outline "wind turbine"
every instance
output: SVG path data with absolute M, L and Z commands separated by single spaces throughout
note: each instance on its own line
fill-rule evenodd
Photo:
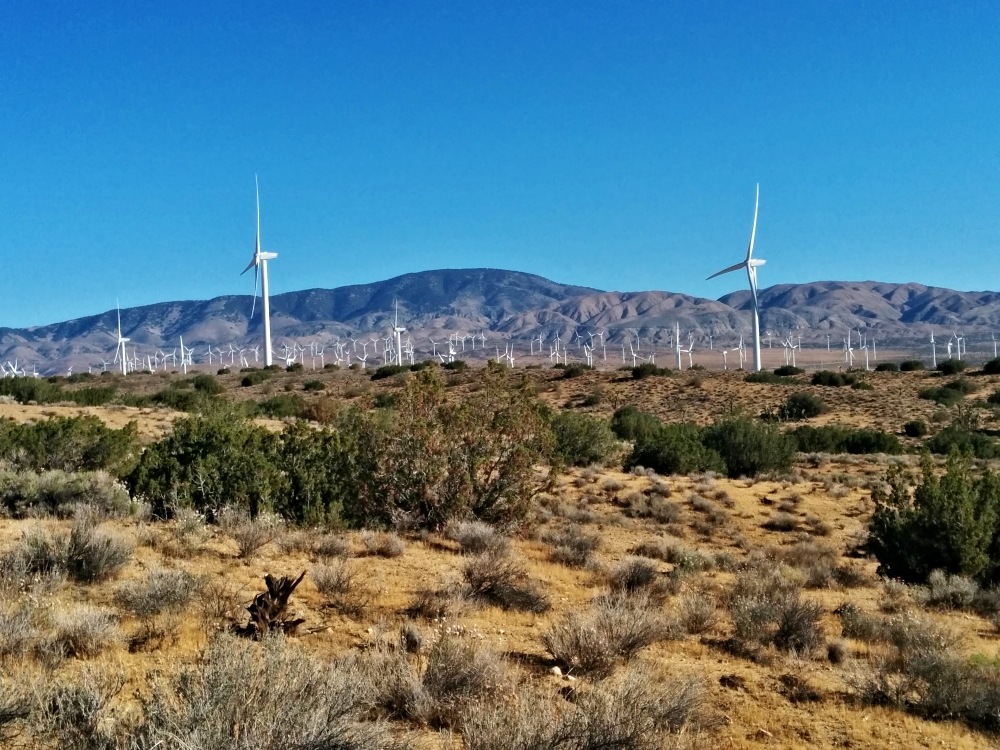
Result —
M 759 308 L 757 294 L 757 268 L 765 264 L 765 260 L 752 258 L 752 254 L 754 243 L 759 203 L 759 182 L 756 190 L 755 209 L 751 235 L 745 260 L 739 263 L 724 269 L 710 276 L 708 280 L 724 274 L 746 268 L 752 296 L 752 316 L 754 345 L 754 369 L 758 372 L 761 368 Z
M 120 313 L 120 307 L 116 304 L 118 326 L 117 341 L 115 357 L 113 361 L 120 364 L 123 377 L 127 374 L 127 368 L 126 361 L 127 357 L 125 344 L 131 339 L 122 337 Z
M 406 331 L 405 327 L 400 327 L 398 323 L 398 299 L 395 303 L 395 319 L 393 331 L 395 338 L 395 346 L 396 350 L 395 354 L 396 358 L 396 363 L 398 366 L 402 366 L 402 354 L 401 333 Z M 463 349 L 464 347 L 464 337 L 463 340 Z
M 254 267 L 255 273 L 255 280 L 254 295 L 251 316 L 252 320 L 255 308 L 258 274 L 261 281 L 261 291 L 263 311 L 265 361 L 266 366 L 272 366 L 271 339 L 269 312 L 269 301 L 267 267 L 267 261 L 278 258 L 278 253 L 261 252 L 260 239 L 259 184 L 255 173 L 257 229 L 254 254 L 250 262 L 241 274 L 242 275 Z
M 937 366 L 936 359 L 936 346 L 933 331 L 931 331 L 930 338 L 930 342 L 932 349 L 932 369 L 936 370 Z

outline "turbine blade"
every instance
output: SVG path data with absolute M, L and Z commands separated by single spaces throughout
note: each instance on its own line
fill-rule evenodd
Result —
M 747 254 L 747 262 L 751 260 L 754 243 L 757 219 L 759 203 L 759 184 L 758 182 L 756 189 L 755 207 L 754 216 L 750 240 L 749 242 Z
M 253 267 L 257 266 L 258 262 L 256 254 L 250 262 L 246 268 L 242 271 L 240 275 L 243 275 Z
M 708 277 L 706 280 L 710 280 L 717 277 L 727 273 L 739 270 L 747 266 L 747 262 L 743 261 L 732 266 L 726 268 Z
M 255 283 L 253 296 L 252 301 L 252 307 L 251 314 L 249 320 L 252 320 L 255 310 L 255 305 L 257 297 L 258 278 L 259 278 L 258 272 L 255 266 Z

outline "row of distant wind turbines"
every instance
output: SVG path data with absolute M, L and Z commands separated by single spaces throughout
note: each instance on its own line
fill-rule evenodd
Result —
M 253 268 L 255 273 L 251 320 L 255 312 L 258 286 L 262 302 L 264 365 L 272 366 L 275 354 L 271 339 L 268 279 L 268 262 L 277 259 L 278 253 L 261 251 L 259 184 L 255 175 L 256 201 L 256 234 L 253 256 L 241 275 Z M 739 270 L 746 270 L 751 293 L 752 365 L 754 371 L 761 371 L 761 340 L 757 272 L 767 261 L 753 257 L 760 196 L 759 183 L 756 187 L 754 214 L 746 257 L 737 263 L 709 276 L 708 280 Z M 138 361 L 135 351 L 129 358 L 126 346 L 130 341 L 122 335 L 119 309 L 117 341 L 114 362 L 124 375 L 139 368 L 139 364 L 149 371 L 168 361 L 177 367 L 177 349 L 168 354 L 159 351 Z M 412 365 L 415 355 L 412 340 L 402 341 L 402 335 L 408 330 L 399 324 L 397 304 L 391 337 L 384 338 L 383 361 L 401 366 L 406 358 Z M 593 366 L 595 352 L 600 345 L 603 361 L 608 360 L 603 331 L 586 333 L 590 340 L 584 343 L 582 334 L 577 332 L 577 346 L 582 349 L 586 364 Z M 682 346 L 679 325 L 675 325 L 673 341 L 677 369 L 683 369 L 683 355 L 687 353 L 688 367 L 693 366 L 694 336 L 689 334 L 687 349 Z M 438 343 L 432 339 L 432 355 L 442 362 L 454 361 L 459 341 L 464 351 L 467 336 L 452 334 L 447 339 L 447 353 L 437 351 Z M 636 329 L 635 342 L 627 341 L 633 367 L 641 361 L 655 363 L 655 347 L 650 342 L 650 351 L 645 355 L 641 350 L 641 340 Z M 253 351 L 255 364 L 259 362 L 259 347 L 236 349 L 231 344 L 228 351 L 217 349 L 215 355 L 221 360 L 226 353 L 234 365 L 237 352 L 242 366 L 250 366 L 245 351 Z M 568 363 L 569 351 L 557 333 L 549 349 L 549 361 Z M 869 348 L 867 336 L 858 328 L 858 350 L 864 353 L 866 370 L 870 366 L 869 352 L 877 362 L 877 351 L 874 337 Z M 801 346 L 801 335 L 796 341 L 791 333 L 781 343 L 785 351 L 785 363 L 795 365 L 797 351 Z M 294 342 L 290 348 L 286 343 L 282 359 L 287 365 L 304 359 L 305 347 Z M 739 368 L 744 370 L 747 358 L 742 335 L 739 344 L 731 350 L 721 349 L 724 369 L 728 369 L 728 354 L 733 350 L 739 356 Z M 350 363 L 351 352 L 339 339 L 333 344 L 336 364 Z M 964 350 L 964 338 L 954 332 L 947 344 L 948 356 L 952 356 L 953 348 L 960 360 Z M 853 368 L 855 357 L 852 334 L 849 330 L 844 339 L 844 362 Z M 186 373 L 188 365 L 193 365 L 194 350 L 184 346 L 182 337 L 179 343 L 181 369 Z M 514 344 L 506 343 L 503 355 L 496 346 L 496 359 L 513 367 L 515 360 Z M 364 368 L 368 358 L 367 343 L 362 342 L 362 354 L 357 353 L 358 339 L 351 339 L 356 361 Z M 530 355 L 543 354 L 544 335 L 530 340 Z M 325 366 L 324 348 L 309 344 L 314 368 L 317 356 Z M 932 361 L 936 368 L 936 343 L 931 333 Z M 378 335 L 370 337 L 374 352 L 378 356 Z M 624 341 L 621 348 L 622 364 L 628 364 Z M 9 363 L 3 374 L 18 370 Z M 213 353 L 211 345 L 206 352 L 211 365 Z M 486 345 L 485 334 L 479 333 L 483 350 Z M 830 337 L 828 333 L 826 350 L 830 351 Z M 471 335 L 474 350 L 477 336 Z M 708 348 L 714 349 L 711 334 Z M 994 336 L 994 356 L 997 348 Z M 767 343 L 771 346 L 771 333 Z

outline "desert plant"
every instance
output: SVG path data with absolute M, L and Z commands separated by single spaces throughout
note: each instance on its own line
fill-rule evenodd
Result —
M 395 533 L 366 531 L 361 533 L 360 538 L 367 554 L 391 559 L 401 556 L 405 551 L 406 545 L 403 539 Z
M 65 569 L 70 577 L 82 583 L 91 583 L 101 581 L 116 575 L 131 558 L 133 553 L 133 546 L 118 536 L 85 521 L 78 521 L 73 524 L 65 543 L 64 562 Z
M 121 634 L 116 621 L 113 616 L 106 612 L 86 605 L 79 605 L 74 608 L 60 611 L 53 616 L 53 631 L 45 641 L 39 645 L 40 655 L 47 661 L 70 657 L 87 658 L 95 656 L 121 640 Z
M 968 362 L 958 359 L 945 359 L 937 363 L 937 371 L 945 375 L 954 375 L 963 372 L 968 366 Z
M 901 369 L 898 364 L 891 362 L 883 362 L 876 365 L 875 370 L 877 372 L 897 372 Z
M 497 531 L 495 527 L 480 521 L 461 521 L 453 520 L 445 527 L 444 532 L 445 537 L 458 543 L 463 553 L 477 554 L 485 552 L 505 553 L 509 547 L 509 539 Z
M 501 552 L 488 552 L 474 557 L 467 562 L 462 571 L 469 599 L 510 610 L 534 612 L 545 612 L 549 607 L 548 599 L 540 589 L 537 583 L 530 579 L 525 568 L 518 560 Z
M 637 438 L 633 450 L 624 462 L 624 469 L 629 470 L 637 466 L 642 466 L 662 474 L 687 474 L 701 471 L 722 470 L 724 465 L 718 453 L 711 449 L 707 449 L 703 441 L 703 429 L 692 423 L 663 424 L 651 434 L 642 434 Z
M 642 411 L 634 406 L 629 405 L 618 408 L 614 413 L 610 425 L 612 430 L 620 439 L 640 442 L 652 438 L 662 424 L 659 418 L 650 413 Z
M 917 438 L 925 437 L 928 432 L 927 423 L 920 419 L 906 422 L 903 427 L 904 434 L 908 437 Z
M 807 392 L 798 392 L 789 395 L 785 402 L 780 408 L 778 412 L 780 419 L 792 421 L 806 419 L 818 416 L 829 409 L 819 397 Z
M 200 587 L 201 581 L 191 574 L 184 571 L 161 569 L 154 569 L 149 572 L 145 581 L 134 581 L 121 585 L 115 593 L 115 601 L 118 606 L 139 619 L 148 619 L 165 612 L 180 612 L 190 603 Z
M 926 368 L 925 364 L 919 360 L 907 360 L 900 363 L 899 368 L 900 372 L 908 372 L 925 370 Z
M 605 421 L 580 412 L 561 412 L 552 419 L 551 425 L 555 441 L 555 453 L 565 464 L 575 466 L 585 466 L 606 461 L 615 450 L 617 441 L 613 432 Z
M 716 422 L 705 430 L 703 441 L 706 447 L 721 456 L 729 476 L 733 478 L 743 476 L 754 477 L 763 472 L 772 471 L 785 471 L 790 467 L 796 448 L 795 441 L 782 433 L 775 425 L 763 424 L 740 415 L 733 415 Z
M 598 535 L 585 533 L 579 525 L 573 524 L 560 530 L 548 532 L 543 539 L 554 546 L 551 556 L 552 560 L 574 567 L 583 567 L 591 561 L 593 553 L 599 545 L 600 539 Z

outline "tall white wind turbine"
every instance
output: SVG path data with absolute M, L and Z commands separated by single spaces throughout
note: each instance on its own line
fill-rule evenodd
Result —
M 750 239 L 745 260 L 722 270 L 707 278 L 709 280 L 724 274 L 746 268 L 752 297 L 752 315 L 754 346 L 754 370 L 761 371 L 760 333 L 759 312 L 757 293 L 757 268 L 765 264 L 765 260 L 752 258 L 759 203 L 759 182 L 756 189 L 755 209 Z
M 257 229 L 254 255 L 250 262 L 241 274 L 242 275 L 254 267 L 255 273 L 255 283 L 253 304 L 250 318 L 252 319 L 255 308 L 258 278 L 260 278 L 263 313 L 265 362 L 266 366 L 272 366 L 271 338 L 269 312 L 269 301 L 267 267 L 267 261 L 278 258 L 278 253 L 261 251 L 260 234 L 259 185 L 255 173 Z
M 406 327 L 400 327 L 398 323 L 398 300 L 394 302 L 395 314 L 393 333 L 395 338 L 396 352 L 396 364 L 400 367 L 402 364 L 402 351 L 401 334 L 406 331 Z
M 123 376 L 127 374 L 127 357 L 125 344 L 129 342 L 130 338 L 123 338 L 122 334 L 121 325 L 120 308 L 116 303 L 118 328 L 116 351 L 114 362 L 120 363 L 122 374 Z

